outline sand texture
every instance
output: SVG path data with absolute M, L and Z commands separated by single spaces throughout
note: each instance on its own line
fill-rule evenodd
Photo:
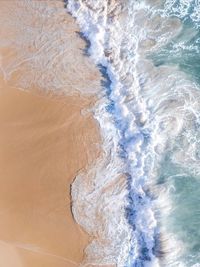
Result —
M 70 185 L 78 172 L 91 165 L 99 155 L 99 146 L 100 138 L 97 125 L 89 111 L 94 101 L 94 97 L 89 93 L 96 94 L 100 86 L 100 75 L 98 71 L 84 54 L 84 42 L 76 33 L 78 29 L 73 20 L 66 12 L 61 1 L 21 1 L 1 1 L 0 20 L 3 26 L 0 30 L 0 53 L 1 57 L 0 88 L 0 226 L 0 266 L 5 267 L 68 267 L 79 266 L 84 256 L 84 249 L 90 238 L 72 218 L 70 203 Z

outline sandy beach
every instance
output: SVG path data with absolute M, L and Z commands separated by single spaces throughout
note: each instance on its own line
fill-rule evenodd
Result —
M 97 124 L 88 110 L 94 102 L 94 95 L 99 88 L 100 80 L 100 74 L 88 58 L 83 55 L 85 43 L 77 34 L 78 29 L 70 15 L 67 14 L 62 1 L 1 1 L 0 21 L 5 26 L 0 30 L 1 43 L 0 48 L 1 58 L 0 89 L 0 144 L 1 148 L 0 157 L 0 266 L 9 267 L 68 267 L 79 266 L 84 256 L 84 250 L 90 238 L 73 219 L 70 204 L 70 185 L 78 172 L 91 165 L 99 155 L 100 136 Z M 87 93 L 82 95 L 81 90 Z
M 31 93 L 24 92 L 11 88 L 5 87 L 1 89 L 0 102 L 0 125 L 1 129 L 0 140 L 1 151 L 0 160 L 0 235 L 1 241 L 13 246 L 19 254 L 24 266 L 55 266 L 52 262 L 58 261 L 59 266 L 73 266 L 81 261 L 83 256 L 83 250 L 88 241 L 88 237 L 74 221 L 71 214 L 70 203 L 70 184 L 75 177 L 76 173 L 94 160 L 97 154 L 98 133 L 91 115 L 83 117 L 80 113 L 80 108 L 89 103 L 81 99 L 71 97 L 60 100 L 55 100 L 51 98 L 38 96 Z

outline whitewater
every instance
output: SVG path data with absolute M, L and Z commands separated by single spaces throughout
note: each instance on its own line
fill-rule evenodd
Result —
M 69 12 L 75 17 L 83 35 L 87 39 L 88 45 L 86 56 L 90 56 L 102 73 L 102 91 L 98 96 L 98 100 L 93 111 L 95 117 L 99 123 L 103 142 L 103 153 L 94 166 L 85 173 L 80 173 L 76 178 L 72 186 L 73 213 L 76 221 L 94 238 L 85 251 L 86 256 L 82 265 L 112 265 L 120 267 L 147 267 L 151 266 L 182 267 L 200 267 L 200 210 L 199 206 L 200 194 L 200 170 L 199 166 L 200 156 L 200 90 L 199 86 L 200 32 L 200 5 L 198 1 L 188 0 L 137 0 L 69 0 L 66 4 Z

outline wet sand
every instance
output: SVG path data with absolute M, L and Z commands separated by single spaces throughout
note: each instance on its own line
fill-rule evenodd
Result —
M 98 132 L 94 121 L 90 115 L 84 116 L 80 115 L 80 108 L 88 104 L 86 100 L 70 97 L 60 100 L 39 96 L 4 86 L 1 90 L 0 99 L 0 144 L 1 148 L 0 161 L 0 239 L 15 248 L 25 266 L 54 266 L 53 262 L 58 261 L 59 266 L 74 266 L 71 262 L 81 262 L 83 255 L 83 250 L 88 241 L 88 237 L 73 220 L 70 207 L 70 184 L 73 180 L 77 172 L 89 164 L 97 157 L 98 147 Z
M 90 166 L 100 153 L 99 148 L 100 137 L 98 127 L 90 112 L 81 112 L 92 106 L 94 102 L 94 95 L 100 88 L 100 74 L 88 58 L 83 55 L 85 43 L 75 34 L 78 29 L 73 20 L 64 10 L 62 1 L 22 1 L 1 1 L 0 21 L 4 26 L 0 31 L 1 70 L 0 75 L 0 213 L 0 266 L 7 267 L 68 267 L 79 266 L 84 256 L 84 249 L 90 238 L 72 218 L 70 203 L 70 185 L 78 172 Z M 85 91 L 85 96 L 80 92 Z

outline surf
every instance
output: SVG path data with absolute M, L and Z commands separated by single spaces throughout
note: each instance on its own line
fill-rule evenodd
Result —
M 181 177 L 186 177 L 185 173 L 198 177 L 198 170 L 197 166 L 198 158 L 197 148 L 199 112 L 199 85 L 181 66 L 172 61 L 168 62 L 161 56 L 170 51 L 167 47 L 171 43 L 175 43 L 184 31 L 184 24 L 183 17 L 176 11 L 184 9 L 184 5 L 175 9 L 174 4 L 179 5 L 178 1 L 97 1 L 92 0 L 84 1 L 77 1 L 69 0 L 67 4 L 68 11 L 75 17 L 85 38 L 90 42 L 87 52 L 102 72 L 102 84 L 103 88 L 93 112 L 95 117 L 99 123 L 103 142 L 103 154 L 93 168 L 75 178 L 72 188 L 73 212 L 76 220 L 94 239 L 86 249 L 85 264 L 115 264 L 120 267 L 165 266 L 198 266 L 198 253 L 192 250 L 187 250 L 187 245 L 175 226 L 179 221 L 174 219 L 174 207 L 177 203 L 179 192 L 176 184 Z M 83 181 L 83 176 L 88 178 L 89 184 Z M 183 208 L 178 204 L 177 213 Z M 178 196 L 173 197 L 173 193 Z M 187 252 L 188 256 L 183 256 Z

